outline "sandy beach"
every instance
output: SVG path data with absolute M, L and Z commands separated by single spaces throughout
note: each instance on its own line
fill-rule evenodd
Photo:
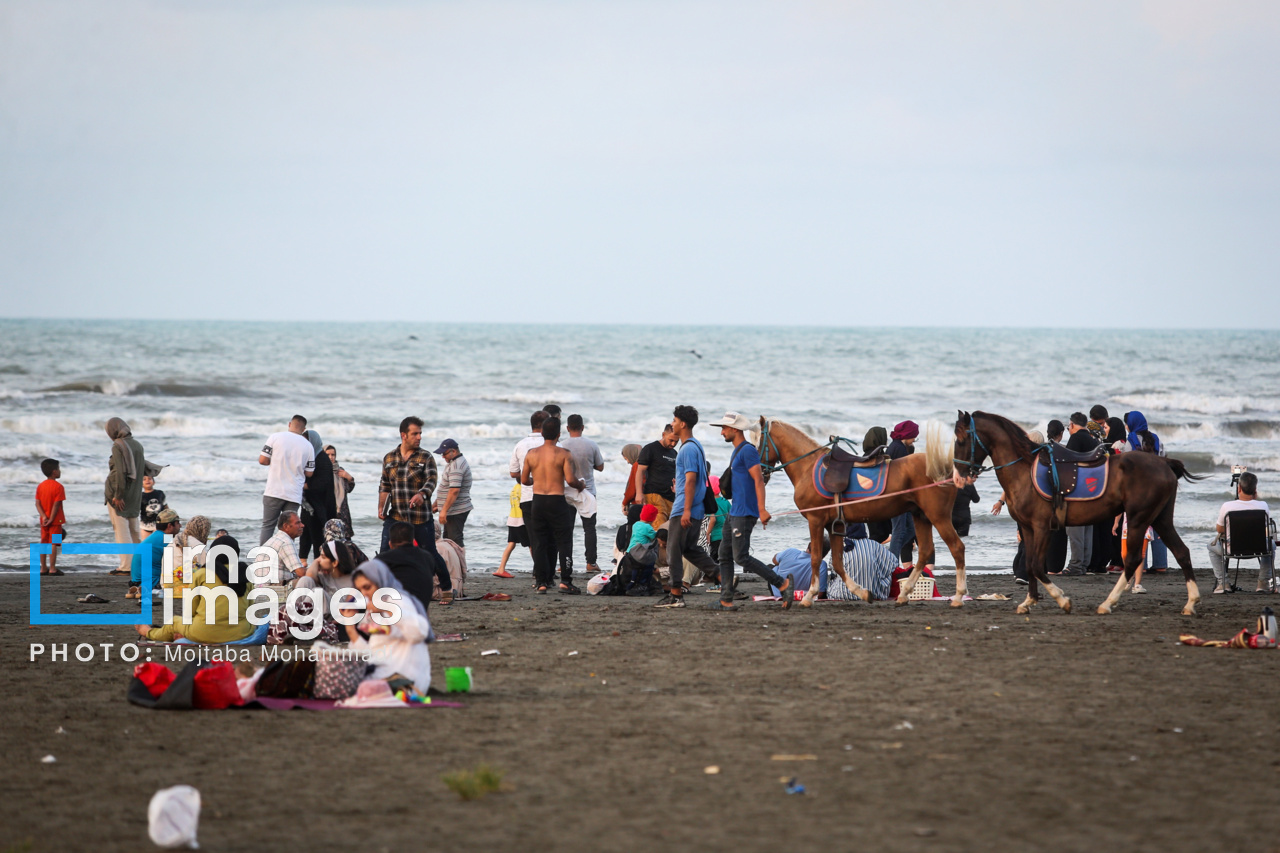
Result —
M 1179 616 L 1185 590 L 1178 574 L 1147 578 L 1148 596 L 1127 596 L 1111 618 L 1091 613 L 1112 581 L 1096 577 L 1064 581 L 1078 608 L 1068 616 L 1047 602 L 1028 618 L 1014 614 L 1015 602 L 972 602 L 965 607 L 820 604 L 810 611 L 750 603 L 739 613 L 654 610 L 651 599 L 536 596 L 518 580 L 473 576 L 466 592 L 510 591 L 511 603 L 468 601 L 430 610 L 437 632 L 465 632 L 469 640 L 432 646 L 436 684 L 447 665 L 473 666 L 477 688 L 461 710 L 154 712 L 127 704 L 131 663 L 28 660 L 30 642 L 123 643 L 133 639 L 128 628 L 29 627 L 26 577 L 0 577 L 0 650 L 6 686 L 0 749 L 11 765 L 0 784 L 0 850 L 148 850 L 146 804 L 159 787 L 188 783 L 202 791 L 201 848 L 212 851 L 256 851 L 274 848 L 396 850 L 764 850 L 793 849 L 1129 851 L 1264 850 L 1276 845 L 1274 728 L 1280 651 L 1189 648 L 1176 643 L 1180 631 L 1224 640 L 1252 622 L 1273 597 L 1206 594 L 1197 618 Z M 114 600 L 102 612 L 124 605 L 120 580 L 84 574 L 45 580 L 45 611 L 74 612 L 74 597 L 94 590 Z M 467 803 L 448 790 L 440 777 L 484 762 L 504 770 L 511 790 Z M 1019 595 L 1008 575 L 976 577 L 970 591 Z M 796 776 L 806 793 L 786 795 L 781 779 Z

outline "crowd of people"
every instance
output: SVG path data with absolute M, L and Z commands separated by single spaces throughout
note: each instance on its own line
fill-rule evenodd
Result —
M 427 608 L 433 600 L 448 606 L 465 573 L 465 527 L 472 508 L 472 471 L 457 441 L 447 437 L 433 453 L 421 448 L 423 421 L 410 415 L 399 424 L 399 443 L 382 457 L 376 512 L 382 523 L 380 548 L 371 560 L 354 544 L 349 499 L 357 484 L 304 416 L 295 414 L 285 429 L 268 436 L 257 461 L 267 469 L 258 546 L 271 551 L 282 577 L 251 576 L 237 540 L 199 514 L 184 523 L 154 480 L 163 468 L 151 462 L 123 419 L 113 417 L 105 427 L 112 444 L 104 497 L 117 543 L 138 543 L 151 556 L 152 588 L 143 589 L 142 561 L 125 554 L 110 574 L 129 575 L 128 599 L 168 586 L 183 595 L 197 587 L 224 587 L 232 594 L 196 602 L 193 622 L 138 626 L 138 633 L 154 642 L 247 643 L 282 641 L 295 618 L 283 610 L 270 626 L 255 626 L 245 619 L 246 590 L 262 583 L 318 591 L 327 613 L 330 597 L 351 586 L 364 592 L 371 608 L 377 590 L 392 587 L 409 602 L 414 623 L 398 634 L 364 621 L 355 626 L 323 625 L 321 640 L 368 642 L 375 627 L 378 645 L 424 642 L 432 636 Z M 599 593 L 659 597 L 657 608 L 683 608 L 692 585 L 704 582 L 717 596 L 710 607 L 727 611 L 739 609 L 738 569 L 761 577 L 785 608 L 811 583 L 812 562 L 808 550 L 788 547 L 766 562 L 752 553 L 752 533 L 771 521 L 760 454 L 748 437 L 753 420 L 733 411 L 711 423 L 729 446 L 728 468 L 714 476 L 706 449 L 693 433 L 700 416 L 693 406 L 679 405 L 655 441 L 623 446 L 621 456 L 630 467 L 620 504 L 626 519 L 615 537 L 616 567 Z M 587 573 L 600 575 L 595 473 L 605 470 L 600 446 L 586 436 L 583 416 L 570 414 L 562 427 L 560 407 L 550 404 L 529 416 L 530 432 L 512 449 L 508 543 L 495 576 L 511 578 L 507 563 L 515 549 L 526 548 L 533 562 L 532 587 L 538 593 L 581 594 L 574 572 L 574 532 L 581 523 Z M 895 596 L 895 581 L 909 571 L 915 534 L 910 512 L 888 521 L 849 525 L 842 542 L 843 564 L 858 588 L 881 600 Z M 1065 441 L 1067 449 L 1087 453 L 1105 441 L 1109 455 L 1130 452 L 1165 453 L 1162 442 L 1139 411 L 1114 418 L 1100 405 L 1048 423 L 1046 435 L 1030 434 L 1035 443 Z M 1054 576 L 1123 570 L 1127 525 L 1123 513 L 1105 523 L 1057 531 L 1051 543 L 1048 572 Z M 59 576 L 57 540 L 65 531 L 65 497 L 58 460 L 44 459 L 36 499 L 42 542 L 52 546 L 42 558 L 41 572 Z M 897 459 L 913 454 L 920 428 L 910 420 L 866 431 L 862 450 Z M 1143 559 L 1131 592 L 1142 594 L 1142 571 L 1166 572 L 1168 552 L 1153 531 L 1146 531 Z M 1230 509 L 1268 509 L 1257 497 L 1257 477 L 1247 473 L 1239 478 L 1238 500 L 1225 505 L 1218 520 L 1219 534 Z M 971 483 L 957 493 L 952 524 L 967 536 L 978 493 Z M 828 577 L 826 559 L 818 563 L 820 595 L 837 600 L 855 597 L 838 577 Z M 1222 545 L 1217 539 L 1209 549 L 1219 593 L 1227 590 Z M 220 550 L 210 565 L 202 552 L 187 560 L 183 546 L 210 545 Z M 1020 542 L 1012 570 L 1020 583 L 1028 582 L 1025 552 Z M 1264 558 L 1258 591 L 1275 589 L 1271 561 Z M 170 542 L 172 573 L 159 573 Z M 419 657 L 400 648 L 398 658 L 408 666 Z M 1002 494 L 990 511 L 999 516 L 1005 504 Z

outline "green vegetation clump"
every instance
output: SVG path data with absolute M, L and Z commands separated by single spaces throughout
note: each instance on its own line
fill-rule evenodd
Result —
M 443 776 L 444 784 L 463 800 L 467 801 L 481 798 L 488 794 L 503 790 L 503 771 L 493 768 L 486 764 L 481 764 L 474 770 L 460 771 Z

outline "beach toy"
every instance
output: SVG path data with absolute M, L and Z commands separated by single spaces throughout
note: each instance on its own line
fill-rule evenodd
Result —
M 471 692 L 473 685 L 471 667 L 450 667 L 445 670 L 446 680 L 446 691 L 450 693 L 462 693 Z
M 201 801 L 200 792 L 191 786 L 179 785 L 158 791 L 151 799 L 148 810 L 149 834 L 152 841 L 159 846 L 169 848 L 186 847 L 192 849 L 198 848 L 196 837 Z

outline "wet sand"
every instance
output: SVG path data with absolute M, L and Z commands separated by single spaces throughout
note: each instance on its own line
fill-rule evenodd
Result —
M 127 704 L 128 662 L 28 661 L 28 643 L 128 643 L 129 628 L 29 626 L 26 577 L 0 577 L 0 670 L 3 674 L 1 751 L 10 767 L 0 780 L 0 850 L 148 850 L 146 804 L 156 789 L 185 782 L 203 793 L 200 844 L 205 851 L 318 850 L 641 850 L 1138 851 L 1271 850 L 1277 847 L 1275 727 L 1280 699 L 1280 651 L 1189 648 L 1176 643 L 1180 631 L 1223 640 L 1249 626 L 1273 596 L 1213 595 L 1202 576 L 1200 617 L 1179 615 L 1186 593 L 1180 575 L 1148 576 L 1146 596 L 1127 595 L 1113 617 L 1093 614 L 1112 581 L 1104 576 L 1063 581 L 1078 608 L 1068 616 L 1047 600 L 1028 618 L 1013 613 L 1021 594 L 1009 575 L 973 577 L 970 591 L 1008 593 L 1012 600 L 964 606 L 821 604 L 810 610 L 749 603 L 739 613 L 653 609 L 654 599 L 535 596 L 526 583 L 473 574 L 467 593 L 511 592 L 512 603 L 468 601 L 430 610 L 437 631 L 468 633 L 470 640 L 433 646 L 436 684 L 450 664 L 473 666 L 477 688 L 461 710 L 314 712 L 154 712 Z M 74 575 L 44 581 L 45 612 L 81 611 L 74 598 L 92 590 L 114 600 L 93 611 L 124 610 L 124 582 L 104 575 Z M 440 781 L 443 774 L 486 762 L 505 771 L 510 791 L 463 802 Z M 795 776 L 808 791 L 787 796 L 781 778 Z M 813 755 L 813 760 L 773 761 L 777 754 Z M 695 591 L 692 605 L 714 599 Z

